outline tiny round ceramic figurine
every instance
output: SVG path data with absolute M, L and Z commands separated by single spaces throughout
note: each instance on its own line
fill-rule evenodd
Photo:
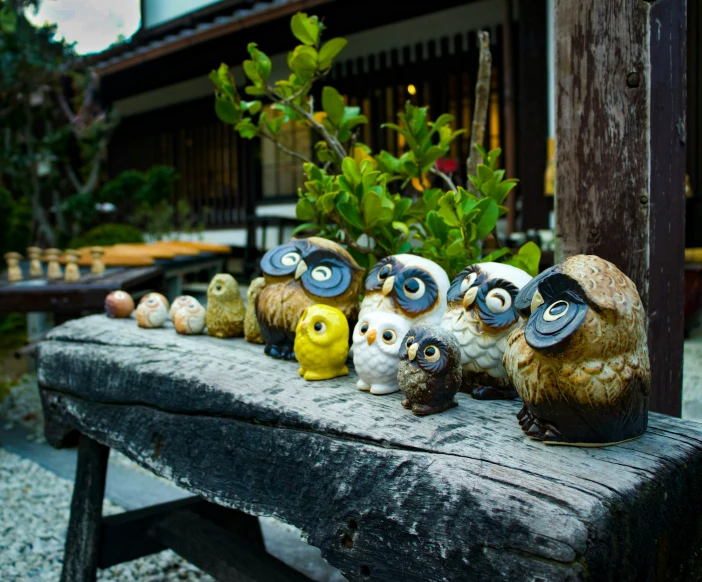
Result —
M 76 250 L 68 249 L 65 253 L 67 264 L 66 264 L 64 280 L 67 282 L 77 282 L 80 278 L 80 273 L 78 263 L 80 256 L 80 252 Z
M 183 295 L 175 298 L 171 303 L 169 311 L 170 318 L 174 321 L 176 312 L 182 307 L 189 303 L 190 300 L 195 298 L 188 295 Z
M 504 359 L 506 369 L 524 403 L 518 417 L 522 429 L 528 436 L 546 443 L 582 446 L 602 446 L 632 439 L 642 435 L 647 426 L 650 373 L 646 333 L 646 315 L 634 283 L 611 263 L 596 256 L 577 255 L 539 275 L 521 290 L 516 301 L 517 306 L 528 319 L 510 335 Z
M 265 284 L 265 279 L 262 277 L 256 277 L 250 284 L 247 293 L 247 301 L 244 324 L 244 335 L 247 342 L 258 344 L 264 344 L 265 342 L 261 333 L 259 325 L 256 316 L 256 302 L 259 294 Z
M 294 348 L 296 357 L 301 366 L 297 372 L 307 380 L 324 380 L 349 374 L 346 364 L 349 348 L 349 326 L 346 317 L 339 309 L 327 305 L 317 304 L 311 306 L 305 310 L 299 319 L 295 334 Z
M 43 277 L 43 270 L 41 260 L 42 249 L 38 247 L 33 246 L 27 248 L 27 255 L 30 261 L 29 273 L 30 277 Z
M 461 349 L 461 361 L 463 373 L 462 391 L 469 393 L 476 399 L 514 399 L 517 394 L 509 379 L 502 362 L 509 334 L 517 327 L 520 317 L 515 306 L 516 297 L 520 289 L 531 280 L 531 276 L 522 270 L 509 265 L 489 262 L 469 266 L 454 279 L 449 290 L 447 310 L 440 325 L 455 335 Z
M 136 317 L 139 327 L 146 328 L 161 328 L 169 318 L 169 305 L 167 299 L 159 293 L 150 293 L 142 297 L 136 310 Z
M 188 296 L 186 301 L 180 305 L 180 307 L 174 312 L 173 320 L 177 333 L 185 335 L 197 335 L 202 333 L 205 328 L 206 318 L 206 309 L 194 298 Z
M 104 304 L 106 315 L 111 318 L 129 318 L 136 307 L 130 294 L 120 290 L 109 293 L 107 296 Z
M 43 252 L 48 263 L 47 272 L 47 279 L 58 279 L 63 278 L 63 272 L 59 260 L 61 253 L 60 249 L 50 248 Z
M 358 312 L 358 301 L 362 283 L 363 271 L 349 253 L 335 242 L 315 237 L 305 239 L 296 239 L 272 249 L 265 254 L 261 262 L 265 283 L 256 300 L 256 313 L 262 335 L 266 344 L 265 353 L 273 357 L 288 359 L 295 359 L 293 347 L 296 327 L 302 313 L 313 304 L 323 304 L 338 308 L 348 320 L 355 324 Z
M 93 274 L 103 274 L 105 271 L 105 266 L 102 258 L 105 252 L 103 247 L 90 247 L 90 253 L 92 257 L 91 272 Z
M 419 325 L 411 328 L 403 339 L 399 354 L 398 382 L 401 390 L 405 396 L 402 406 L 411 410 L 415 415 L 428 415 L 441 412 L 458 405 L 454 398 L 461 385 L 462 375 L 460 360 L 460 348 L 453 334 L 438 326 Z
M 19 263 L 23 256 L 16 252 L 9 252 L 5 253 L 4 257 L 7 264 L 7 280 L 10 282 L 17 282 L 22 280 L 22 271 Z
M 239 337 L 243 336 L 244 328 L 245 306 L 241 297 L 237 281 L 230 274 L 217 274 L 211 281 L 208 288 L 206 322 L 209 335 L 220 338 Z
M 404 317 L 390 312 L 377 311 L 368 313 L 356 324 L 353 333 L 353 356 L 354 366 L 359 377 L 356 387 L 361 390 L 367 390 L 376 395 L 389 394 L 399 390 L 398 380 L 399 352 L 402 342 L 410 327 L 408 322 Z
M 449 287 L 449 278 L 445 271 L 437 264 L 425 258 L 409 254 L 400 254 L 387 257 L 379 261 L 370 272 L 365 283 L 365 297 L 361 305 L 359 319 L 369 312 L 382 311 L 395 313 L 407 319 L 411 326 L 422 323 L 435 325 L 439 324 L 447 306 L 447 294 Z

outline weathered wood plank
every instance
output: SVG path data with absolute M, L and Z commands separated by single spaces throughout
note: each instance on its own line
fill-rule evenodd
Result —
M 557 261 L 575 254 L 595 254 L 613 262 L 635 282 L 649 314 L 648 334 L 652 373 L 651 410 L 680 415 L 683 324 L 684 177 L 685 171 L 685 0 L 606 2 L 582 2 L 578 0 L 555 0 L 556 52 L 556 221 Z
M 66 540 L 61 582 L 95 582 L 98 565 L 102 509 L 109 448 L 82 434 L 79 442 L 78 459 L 75 482 L 71 506 L 71 511 Z
M 398 394 L 378 398 L 354 389 L 355 374 L 323 383 L 307 383 L 298 376 L 294 364 L 266 358 L 259 347 L 237 340 L 178 336 L 172 329 L 140 330 L 134 322 L 94 316 L 58 327 L 39 347 L 39 377 L 44 389 L 45 409 L 62 435 L 70 426 L 130 455 L 142 465 L 209 500 L 256 515 L 274 515 L 303 529 L 329 562 L 355 580 L 400 580 L 519 580 L 537 576 L 550 580 L 585 579 L 648 580 L 664 564 L 680 580 L 696 565 L 692 551 L 699 548 L 702 509 L 687 502 L 702 495 L 702 427 L 653 413 L 648 433 L 637 441 L 606 449 L 552 448 L 524 438 L 515 419 L 517 402 L 478 402 L 459 394 L 459 406 L 444 414 L 418 419 L 401 408 Z

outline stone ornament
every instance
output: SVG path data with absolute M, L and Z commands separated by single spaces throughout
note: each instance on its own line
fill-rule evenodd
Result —
M 409 254 L 400 254 L 387 257 L 379 261 L 370 272 L 365 282 L 365 297 L 361 305 L 359 319 L 371 312 L 380 311 L 395 313 L 407 319 L 410 325 L 425 324 L 438 325 L 446 309 L 447 303 L 447 294 L 450 283 L 447 273 L 437 264 L 425 258 Z
M 104 248 L 100 247 L 91 247 L 89 251 L 92 257 L 91 273 L 97 275 L 105 273 L 105 266 L 102 258 L 105 252 Z
M 43 270 L 41 260 L 42 249 L 38 247 L 33 246 L 27 248 L 27 255 L 30 261 L 29 272 L 30 277 L 43 277 Z
M 511 383 L 502 362 L 509 334 L 518 326 L 520 319 L 515 303 L 519 290 L 533 278 L 525 272 L 513 266 L 491 262 L 471 265 L 462 271 L 452 282 L 448 294 L 448 306 L 440 325 L 455 336 L 461 348 L 462 382 L 461 390 L 470 394 L 477 399 L 512 399 L 518 396 Z
M 63 272 L 59 261 L 61 254 L 60 249 L 50 248 L 43 252 L 48 263 L 47 272 L 47 279 L 63 279 Z
M 438 326 L 420 325 L 411 328 L 403 339 L 399 354 L 398 381 L 400 389 L 405 396 L 401 406 L 410 409 L 416 415 L 429 415 L 441 412 L 458 405 L 454 398 L 461 385 L 462 377 L 460 347 L 453 334 Z
M 294 351 L 300 366 L 297 372 L 307 380 L 324 380 L 349 374 L 346 364 L 349 348 L 349 326 L 345 314 L 338 309 L 327 305 L 317 304 L 311 306 L 304 311 L 299 319 L 295 332 Z
M 262 277 L 256 277 L 250 284 L 247 293 L 247 301 L 244 324 L 244 335 L 247 342 L 258 344 L 265 344 L 256 316 L 256 302 L 259 294 L 265 284 L 265 279 Z
M 199 335 L 204 331 L 206 322 L 206 310 L 194 297 L 187 297 L 187 299 L 175 312 L 173 320 L 177 333 L 185 335 Z
M 161 328 L 169 318 L 169 304 L 166 298 L 161 293 L 150 293 L 142 297 L 136 310 L 136 317 L 139 327 L 146 328 Z
M 244 328 L 245 306 L 239 290 L 239 286 L 236 280 L 230 274 L 217 274 L 210 282 L 207 294 L 207 303 L 206 324 L 209 335 L 220 338 L 239 337 L 243 336 Z
M 369 313 L 358 321 L 353 332 L 353 356 L 354 366 L 359 377 L 356 387 L 361 390 L 366 390 L 375 395 L 389 394 L 399 390 L 398 380 L 399 352 L 402 342 L 410 327 L 409 323 L 404 317 L 390 312 L 377 311 Z
M 305 239 L 296 239 L 272 249 L 265 254 L 261 262 L 265 283 L 258 296 L 256 303 L 256 316 L 266 345 L 265 353 L 273 357 L 288 359 L 295 359 L 293 347 L 296 327 L 303 312 L 312 305 L 323 304 L 338 308 L 350 322 L 355 323 L 358 312 L 358 302 L 363 276 L 363 270 L 348 252 L 335 242 L 316 237 Z
M 104 304 L 106 315 L 111 318 L 129 318 L 135 309 L 135 305 L 133 299 L 130 294 L 124 291 L 119 290 L 109 293 L 107 296 Z
M 171 303 L 169 311 L 170 318 L 175 322 L 175 315 L 178 310 L 186 305 L 191 299 L 195 299 L 194 297 L 187 295 L 183 295 L 175 298 Z
M 527 321 L 510 335 L 503 363 L 525 405 L 517 416 L 522 429 L 530 437 L 547 443 L 581 446 L 603 446 L 633 439 L 643 435 L 647 425 L 650 372 L 646 333 L 646 315 L 634 283 L 611 263 L 596 256 L 576 255 L 535 278 L 520 291 L 515 304 Z
M 80 252 L 76 250 L 68 249 L 65 253 L 67 264 L 66 264 L 64 280 L 67 282 L 77 282 L 80 278 L 80 273 L 78 263 L 80 259 Z
M 7 280 L 10 282 L 16 282 L 21 281 L 23 277 L 21 268 L 19 264 L 23 257 L 18 252 L 9 252 L 4 254 L 4 258 L 7 264 Z

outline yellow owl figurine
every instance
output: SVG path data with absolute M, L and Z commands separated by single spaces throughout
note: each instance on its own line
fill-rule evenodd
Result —
M 244 335 L 245 306 L 239 291 L 238 282 L 230 274 L 217 274 L 211 281 L 208 288 L 207 299 L 206 324 L 208 335 L 220 338 L 239 337 Z
M 315 304 L 306 309 L 300 318 L 295 331 L 294 351 L 296 358 L 300 364 L 299 374 L 307 380 L 324 380 L 348 374 L 348 369 L 345 365 L 349 349 L 349 326 L 346 317 L 339 309 L 321 304 Z

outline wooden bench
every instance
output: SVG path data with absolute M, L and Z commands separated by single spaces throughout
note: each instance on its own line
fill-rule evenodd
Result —
M 524 437 L 515 418 L 518 402 L 480 402 L 459 394 L 459 406 L 441 415 L 417 418 L 400 406 L 400 394 L 378 397 L 354 389 L 356 375 L 313 384 L 299 378 L 296 364 L 266 358 L 261 347 L 236 340 L 177 336 L 172 327 L 142 331 L 133 320 L 111 320 L 98 314 L 59 326 L 39 347 L 38 370 L 50 444 L 62 447 L 82 435 L 63 579 L 90 580 L 96 568 L 170 547 L 221 579 L 270 580 L 305 579 L 280 563 L 267 561 L 253 516 L 275 516 L 304 530 L 308 542 L 320 548 L 324 557 L 351 581 L 540 580 L 699 580 L 702 570 L 702 425 L 652 413 L 648 432 L 639 440 L 608 448 L 550 447 Z M 191 507 L 168 507 L 101 523 L 100 512 L 108 447 L 120 450 L 150 470 L 203 498 Z M 125 539 L 133 545 L 129 551 L 112 541 Z

